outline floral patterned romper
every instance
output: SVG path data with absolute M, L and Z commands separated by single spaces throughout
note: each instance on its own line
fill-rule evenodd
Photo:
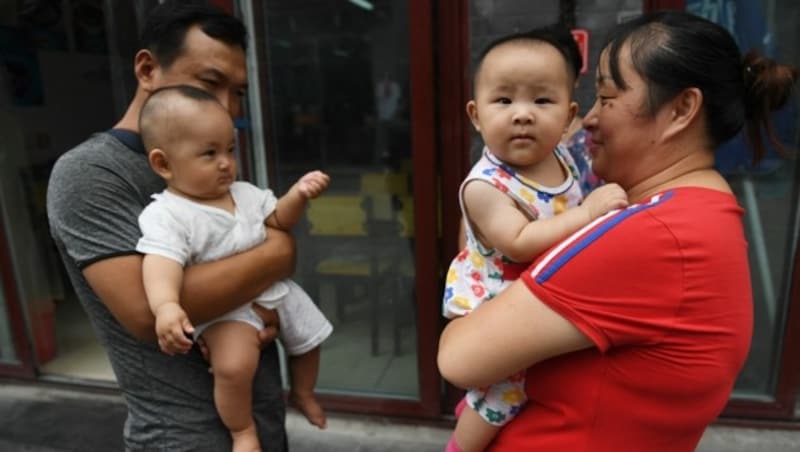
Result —
M 443 315 L 449 319 L 466 315 L 498 294 L 513 281 L 528 267 L 529 263 L 514 263 L 495 249 L 486 248 L 476 237 L 471 228 L 470 222 L 466 221 L 466 248 L 460 252 L 452 262 L 447 273 L 443 304 Z M 564 146 L 558 145 L 554 152 L 568 177 L 558 187 L 545 187 L 516 174 L 513 169 L 501 161 L 485 148 L 482 157 L 473 167 L 461 186 L 459 195 L 462 213 L 466 218 L 463 199 L 464 186 L 473 181 L 485 181 L 510 196 L 531 220 L 550 217 L 579 205 L 583 198 L 579 180 L 579 173 L 571 156 Z M 472 389 L 467 392 L 467 403 L 492 425 L 501 426 L 508 422 L 519 412 L 526 400 L 524 388 L 524 374 L 520 373 L 504 381 L 488 387 Z

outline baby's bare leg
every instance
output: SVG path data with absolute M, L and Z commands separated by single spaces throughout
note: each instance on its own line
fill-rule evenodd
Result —
M 499 427 L 492 425 L 487 422 L 470 406 L 466 406 L 457 421 L 454 434 L 455 440 L 459 448 L 463 452 L 475 452 L 485 450 L 499 430 Z
M 233 452 L 252 452 L 261 450 L 252 414 L 252 388 L 253 380 L 258 364 L 260 351 L 257 330 L 250 325 L 239 321 L 224 321 L 212 325 L 203 334 L 210 353 L 209 359 L 214 373 L 214 400 L 221 419 L 231 433 L 233 441 Z
M 303 354 L 288 357 L 291 376 L 290 402 L 297 407 L 312 424 L 322 429 L 326 428 L 326 417 L 324 411 L 317 401 L 314 395 L 314 388 L 316 384 L 319 369 L 320 353 L 320 348 L 317 347 Z

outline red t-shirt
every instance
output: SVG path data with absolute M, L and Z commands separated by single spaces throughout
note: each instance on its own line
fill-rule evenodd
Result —
M 694 451 L 704 430 L 722 410 L 748 353 L 752 330 L 752 300 L 747 252 L 741 219 L 743 212 L 732 195 L 703 188 L 678 188 L 604 218 L 572 236 L 538 259 L 521 277 L 536 296 L 582 331 L 596 347 L 546 360 L 527 370 L 526 391 L 530 400 L 526 408 L 497 435 L 491 451 L 666 451 Z

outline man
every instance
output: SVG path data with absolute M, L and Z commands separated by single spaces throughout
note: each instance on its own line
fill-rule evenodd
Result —
M 151 10 L 142 32 L 142 48 L 135 56 L 134 69 L 138 84 L 135 95 L 122 119 L 110 131 L 96 134 L 62 156 L 54 167 L 48 188 L 47 205 L 51 230 L 75 290 L 109 358 L 128 406 L 128 417 L 124 431 L 126 450 L 211 451 L 230 450 L 231 440 L 214 407 L 212 377 L 197 346 L 186 355 L 168 356 L 160 351 L 155 340 L 154 320 L 148 306 L 142 282 L 142 256 L 134 250 L 140 234 L 136 218 L 154 193 L 164 190 L 163 182 L 150 168 L 137 130 L 140 109 L 150 93 L 162 86 L 182 84 L 197 86 L 214 95 L 234 116 L 240 114 L 241 98 L 246 88 L 246 30 L 239 20 L 213 8 L 169 0 Z M 289 276 L 293 268 L 294 244 L 289 235 L 270 229 L 267 240 L 258 247 L 229 258 L 187 268 L 180 298 L 193 324 L 203 323 L 247 302 L 279 279 Z M 271 342 L 277 332 L 276 314 L 262 311 L 267 326 L 260 336 L 265 346 L 254 383 L 253 410 L 264 451 L 285 451 L 284 407 L 276 346 Z

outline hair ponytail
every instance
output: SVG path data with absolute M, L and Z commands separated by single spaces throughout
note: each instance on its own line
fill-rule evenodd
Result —
M 744 101 L 746 124 L 746 135 L 754 151 L 754 162 L 758 162 L 764 155 L 766 151 L 763 138 L 764 132 L 769 141 L 781 155 L 787 155 L 786 149 L 775 136 L 770 113 L 783 107 L 790 99 L 794 85 L 800 75 L 800 71 L 796 68 L 780 64 L 751 49 L 743 58 Z

